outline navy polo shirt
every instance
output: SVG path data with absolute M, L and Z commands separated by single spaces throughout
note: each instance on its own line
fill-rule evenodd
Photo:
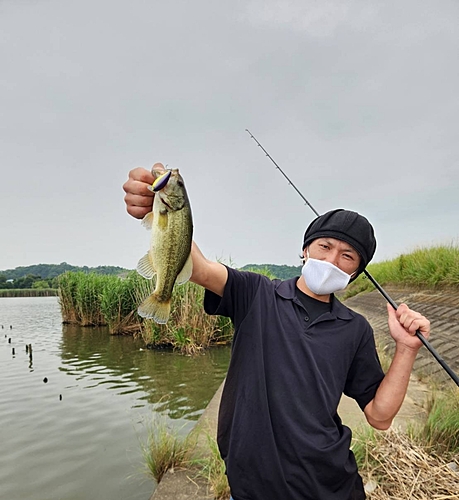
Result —
M 228 268 L 228 278 L 222 298 L 206 290 L 204 305 L 206 313 L 231 317 L 235 328 L 231 358 L 220 406 L 217 438 L 221 454 L 225 462 L 232 495 L 236 500 L 348 500 L 357 476 L 355 458 L 350 450 L 351 430 L 342 424 L 336 410 L 343 392 L 356 400 L 362 409 L 372 400 L 384 375 L 376 351 L 372 329 L 365 318 L 349 309 L 333 297 L 330 311 L 311 321 L 295 293 L 297 277 L 286 281 L 271 280 L 261 275 Z

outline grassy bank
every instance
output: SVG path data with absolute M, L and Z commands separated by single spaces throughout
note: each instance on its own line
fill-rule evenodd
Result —
M 367 270 L 380 285 L 395 284 L 426 288 L 450 287 L 459 288 L 459 246 L 450 246 L 438 246 L 418 249 L 409 254 L 403 254 L 395 259 L 369 265 Z M 373 290 L 375 286 L 362 274 L 349 285 L 342 297 L 343 300 L 362 292 Z

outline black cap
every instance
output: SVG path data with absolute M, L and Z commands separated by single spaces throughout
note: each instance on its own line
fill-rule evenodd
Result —
M 356 212 L 342 209 L 337 209 L 328 212 L 314 219 L 306 230 L 303 241 L 303 249 L 311 242 L 317 238 L 326 237 L 330 237 L 345 241 L 354 247 L 361 257 L 361 262 L 357 274 L 354 278 L 364 270 L 373 257 L 376 249 L 376 241 L 373 228 L 369 221 L 364 217 Z

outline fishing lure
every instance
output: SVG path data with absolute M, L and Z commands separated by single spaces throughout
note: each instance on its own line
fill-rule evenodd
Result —
M 151 191 L 155 193 L 163 189 L 167 184 L 170 178 L 171 174 L 171 170 L 169 170 L 157 178 L 149 188 Z

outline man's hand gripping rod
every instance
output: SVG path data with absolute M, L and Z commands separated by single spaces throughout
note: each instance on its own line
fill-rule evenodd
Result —
M 459 388 L 459 378 L 447 364 L 443 359 L 418 329 L 416 335 L 437 361 L 448 374 Z M 247 128 L 247 132 L 281 173 L 286 178 L 288 182 L 295 190 L 303 200 L 310 208 L 316 216 L 320 215 L 310 203 L 303 195 L 295 185 L 276 162 L 255 137 Z M 397 310 L 398 306 L 386 292 L 377 282 L 366 269 L 363 271 L 366 276 L 394 309 Z

